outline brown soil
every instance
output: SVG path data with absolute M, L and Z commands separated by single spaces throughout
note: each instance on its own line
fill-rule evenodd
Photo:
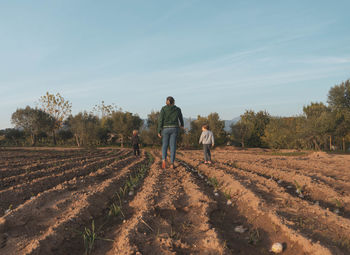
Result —
M 135 157 L 129 149 L 108 148 L 96 150 L 56 149 L 46 148 L 42 149 L 2 149 L 0 151 L 0 254 L 221 254 L 271 254 L 270 247 L 275 241 L 284 245 L 283 254 L 350 254 L 350 156 L 321 153 L 300 153 L 292 151 L 275 152 L 262 149 L 241 150 L 230 148 L 213 149 L 214 165 L 203 164 L 201 151 L 179 151 L 176 169 L 161 170 L 160 165 L 160 156 L 158 151 L 143 152 L 142 157 Z M 243 233 L 236 232 L 237 227 L 243 228 Z M 232 204 L 226 204 L 229 198 Z

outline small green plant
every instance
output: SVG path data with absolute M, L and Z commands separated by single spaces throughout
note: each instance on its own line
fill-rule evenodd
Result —
M 350 250 L 350 241 L 347 237 L 341 236 L 339 236 L 339 239 L 333 241 L 337 244 L 337 246 L 344 248 L 345 249 L 346 249 Z
M 114 194 L 117 196 L 119 203 L 120 207 L 122 204 L 122 202 L 120 194 L 117 192 Z
M 216 178 L 217 177 L 212 177 L 211 179 L 209 176 L 208 180 L 212 186 L 216 189 L 220 188 L 219 187 L 219 183 Z
M 128 186 L 126 183 L 123 188 L 121 186 L 120 189 L 120 193 L 123 198 L 125 197 L 125 196 L 128 191 Z
M 336 208 L 340 209 L 343 208 L 343 204 L 342 201 L 338 200 L 339 199 L 334 199 L 334 201 Z
M 95 230 L 95 225 L 93 220 L 92 222 L 91 229 L 90 229 L 86 227 L 83 233 L 83 237 L 85 249 L 85 254 L 91 254 L 91 252 L 93 248 L 95 241 L 97 237 Z
M 95 226 L 94 219 L 91 224 L 91 229 L 86 227 L 85 226 L 84 232 L 81 233 L 84 242 L 85 250 L 84 254 L 87 255 L 91 254 L 92 251 L 96 240 L 101 240 L 113 242 L 114 241 L 110 239 L 106 239 L 98 237 L 97 234 Z
M 248 243 L 254 245 L 258 244 L 258 243 L 261 239 L 260 234 L 258 229 L 252 229 L 249 233 L 248 239 Z
M 186 221 L 182 223 L 181 228 L 183 232 L 188 232 L 191 228 L 192 227 L 192 223 L 190 221 Z
M 179 233 L 174 230 L 173 229 L 171 226 L 170 237 L 171 238 L 177 240 L 179 240 L 181 236 L 180 237 L 180 233 Z
M 5 214 L 9 212 L 13 209 L 13 205 L 11 203 L 6 211 L 5 209 Z
M 223 249 L 228 249 L 227 240 L 224 240 L 223 243 L 222 247 L 223 245 Z
M 294 181 L 296 189 L 296 193 L 300 195 L 301 193 L 302 195 L 303 189 L 302 191 L 302 187 L 295 179 Z
M 231 200 L 232 196 L 231 195 L 231 190 L 227 191 L 226 189 L 224 192 L 224 195 L 227 200 Z
M 120 215 L 121 214 L 124 219 L 125 217 L 125 216 L 120 205 L 119 207 L 118 205 L 114 203 L 110 206 L 108 216 L 115 216 L 115 217 Z
M 239 166 L 237 162 L 231 162 L 231 164 L 230 164 L 233 168 L 237 168 L 238 170 Z

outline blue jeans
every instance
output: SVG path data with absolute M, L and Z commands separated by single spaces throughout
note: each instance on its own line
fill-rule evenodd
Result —
M 170 146 L 170 153 L 171 163 L 173 164 L 175 160 L 176 147 L 176 143 L 178 132 L 178 128 L 164 128 L 162 131 L 162 159 L 165 160 L 166 160 L 167 156 L 167 151 L 169 144 Z

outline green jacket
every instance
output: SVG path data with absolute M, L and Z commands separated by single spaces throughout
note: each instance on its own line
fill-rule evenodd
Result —
M 161 109 L 158 121 L 158 133 L 160 134 L 163 128 L 172 127 L 179 127 L 179 120 L 180 122 L 180 126 L 183 127 L 184 123 L 182 113 L 180 108 L 174 105 L 166 105 Z

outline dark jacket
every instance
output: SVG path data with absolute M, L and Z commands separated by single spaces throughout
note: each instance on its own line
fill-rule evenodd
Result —
M 134 135 L 131 137 L 131 141 L 132 145 L 138 145 L 139 143 L 139 136 L 138 135 Z
M 183 127 L 184 123 L 182 113 L 180 108 L 174 105 L 166 105 L 161 109 L 158 121 L 158 133 L 161 133 L 162 129 L 164 128 L 179 127 L 179 120 L 180 122 L 180 126 Z

